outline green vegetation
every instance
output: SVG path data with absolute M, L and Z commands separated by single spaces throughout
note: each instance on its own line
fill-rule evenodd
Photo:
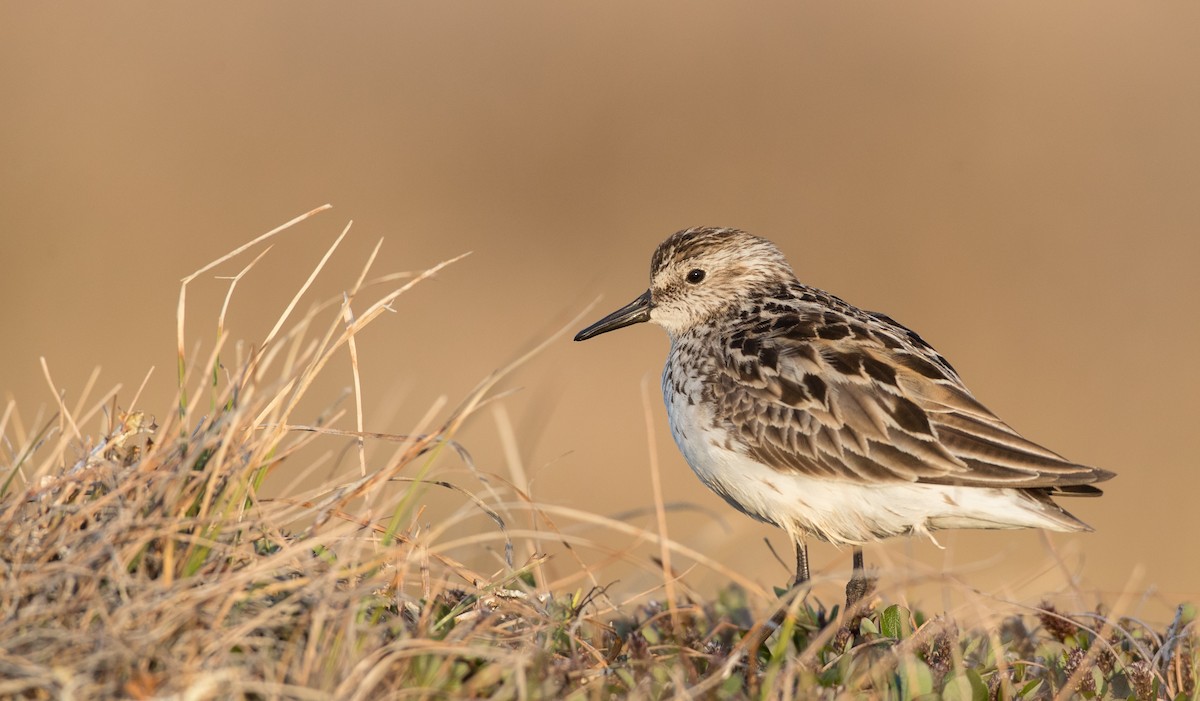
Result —
M 333 410 L 302 426 L 292 416 L 314 378 L 335 355 L 354 360 L 354 336 L 398 295 L 437 269 L 407 277 L 399 287 L 350 315 L 369 283 L 365 272 L 347 297 L 317 307 L 285 332 L 284 320 L 253 351 L 226 365 L 219 350 L 197 364 L 180 352 L 180 402 L 158 426 L 146 413 L 120 411 L 110 396 L 89 407 L 84 400 L 28 431 L 11 402 L 0 416 L 0 698 L 196 698 L 314 699 L 421 698 L 944 698 L 1197 698 L 1200 667 L 1194 608 L 1181 605 L 1174 620 L 1159 630 L 1122 616 L 1060 612 L 1047 605 L 1028 615 L 1012 615 L 998 625 L 969 627 L 882 601 L 852 616 L 784 592 L 781 628 L 758 650 L 746 651 L 745 638 L 772 615 L 771 601 L 732 583 L 710 600 L 694 600 L 664 579 L 663 602 L 643 595 L 622 603 L 609 599 L 603 574 L 577 559 L 579 572 L 556 582 L 547 575 L 537 542 L 576 542 L 554 523 L 572 513 L 535 502 L 501 475 L 479 473 L 454 438 L 464 420 L 491 399 L 497 376 L 486 379 L 458 408 L 402 437 L 327 429 L 340 415 Z M 351 476 L 329 477 L 301 495 L 269 499 L 260 488 L 265 478 L 286 471 L 289 483 L 312 471 L 299 457 L 316 441 L 395 442 L 391 458 L 360 462 Z M 488 533 L 452 541 L 448 524 L 429 525 L 421 516 L 423 500 L 430 489 L 450 489 L 489 524 Z M 471 543 L 503 545 L 505 564 L 491 575 L 473 571 L 449 554 Z M 441 478 L 437 467 L 446 454 L 459 454 L 481 486 L 472 492 Z M 647 532 L 668 553 L 684 549 Z M 314 332 L 323 313 L 332 319 L 324 333 Z M 521 518 L 537 526 L 524 531 L 512 527 Z M 103 429 L 89 436 L 80 427 L 100 423 Z M 593 514 L 593 523 L 618 525 Z

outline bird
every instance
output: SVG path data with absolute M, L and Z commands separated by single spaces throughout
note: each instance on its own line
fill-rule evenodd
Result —
M 863 310 L 823 290 L 802 284 L 775 243 L 734 228 L 698 227 L 677 231 L 652 253 L 649 290 L 576 334 L 580 342 L 634 324 L 652 322 L 666 329 L 671 342 L 661 382 L 672 437 L 698 479 L 738 511 L 784 530 L 796 548 L 795 587 L 810 581 L 807 545 L 809 538 L 853 548 L 852 577 L 846 588 L 848 606 L 875 587 L 864 571 L 862 545 L 897 536 L 932 536 L 936 530 L 1038 528 L 1069 533 L 1093 530 L 1055 502 L 1057 497 L 1102 495 L 1095 484 L 1116 476 L 1113 472 L 1073 462 L 1025 438 L 977 400 L 948 361 L 916 333 L 885 314 Z

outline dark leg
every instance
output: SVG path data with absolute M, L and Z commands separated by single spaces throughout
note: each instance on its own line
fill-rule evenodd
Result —
M 803 584 L 810 579 L 810 574 L 806 543 L 797 539 L 795 544 L 796 554 L 796 567 L 795 578 L 792 584 L 793 587 Z
M 846 586 L 847 609 L 851 609 L 862 600 L 874 592 L 876 579 L 872 576 L 868 577 L 865 572 L 862 548 L 855 545 L 853 549 L 853 572 L 852 577 Z

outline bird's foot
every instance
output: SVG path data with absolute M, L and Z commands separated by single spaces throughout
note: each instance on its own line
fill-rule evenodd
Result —
M 849 613 L 862 601 L 869 598 L 875 592 L 878 577 L 874 575 L 868 575 L 862 570 L 856 569 L 852 577 L 846 585 L 846 608 Z
M 874 575 L 867 575 L 863 569 L 856 568 L 852 577 L 846 585 L 846 602 L 844 624 L 835 637 L 835 649 L 843 650 L 848 642 L 857 640 L 861 621 L 869 611 L 871 607 L 871 600 L 876 588 L 878 577 Z

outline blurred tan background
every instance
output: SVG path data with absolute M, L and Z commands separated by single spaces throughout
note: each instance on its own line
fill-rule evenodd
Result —
M 950 358 L 977 396 L 1023 433 L 1076 460 L 1119 472 L 1102 499 L 1067 503 L 1097 533 L 1051 537 L 1060 566 L 1037 533 L 946 533 L 943 551 L 924 541 L 894 541 L 867 550 L 888 583 L 943 570 L 991 596 L 1034 602 L 1075 576 L 1089 606 L 1132 586 L 1145 593 L 1132 611 L 1162 618 L 1168 605 L 1200 593 L 1196 519 L 1200 274 L 1200 5 L 1191 2 L 967 3 L 907 3 L 458 3 L 7 3 L 0 12 L 0 289 L 3 293 L 0 392 L 17 399 L 24 417 L 53 401 L 37 362 L 43 354 L 70 404 L 95 365 L 103 366 L 100 388 L 122 383 L 127 402 L 147 369 L 156 366 L 141 408 L 166 413 L 174 392 L 174 314 L 179 278 L 260 233 L 327 201 L 336 208 L 288 233 L 237 292 L 230 321 L 233 338 L 259 340 L 347 219 L 355 229 L 308 299 L 324 299 L 348 287 L 377 238 L 387 239 L 376 272 L 418 269 L 467 250 L 474 254 L 415 290 L 359 339 L 368 430 L 404 432 L 443 394 L 454 400 L 603 294 L 587 323 L 644 291 L 653 246 L 675 229 L 700 224 L 739 226 L 777 241 L 804 280 L 913 327 Z M 671 444 L 656 386 L 667 337 L 648 325 L 577 345 L 563 338 L 505 385 L 525 390 L 504 402 L 536 499 L 608 515 L 652 505 L 641 384 L 649 381 L 667 500 L 700 506 L 668 515 L 671 536 L 768 586 L 788 580 L 761 540 L 766 536 L 790 563 L 786 538 L 731 511 L 696 480 Z M 495 415 L 488 411 L 460 436 L 483 469 L 509 474 Z M 188 338 L 210 342 L 225 283 L 209 276 L 193 286 Z M 814 567 L 836 579 L 849 567 L 849 553 L 814 543 Z M 653 585 L 653 578 L 614 566 L 599 576 L 631 593 Z M 351 380 L 346 364 L 330 368 L 318 396 L 332 398 Z M 720 577 L 695 567 L 685 583 L 710 592 Z M 939 605 L 937 588 L 909 590 L 918 601 Z M 458 556 L 485 562 L 492 556 L 465 547 Z M 840 585 L 829 583 L 820 595 L 836 601 Z M 627 520 L 653 527 L 652 513 Z M 214 272 L 232 275 L 247 258 Z

